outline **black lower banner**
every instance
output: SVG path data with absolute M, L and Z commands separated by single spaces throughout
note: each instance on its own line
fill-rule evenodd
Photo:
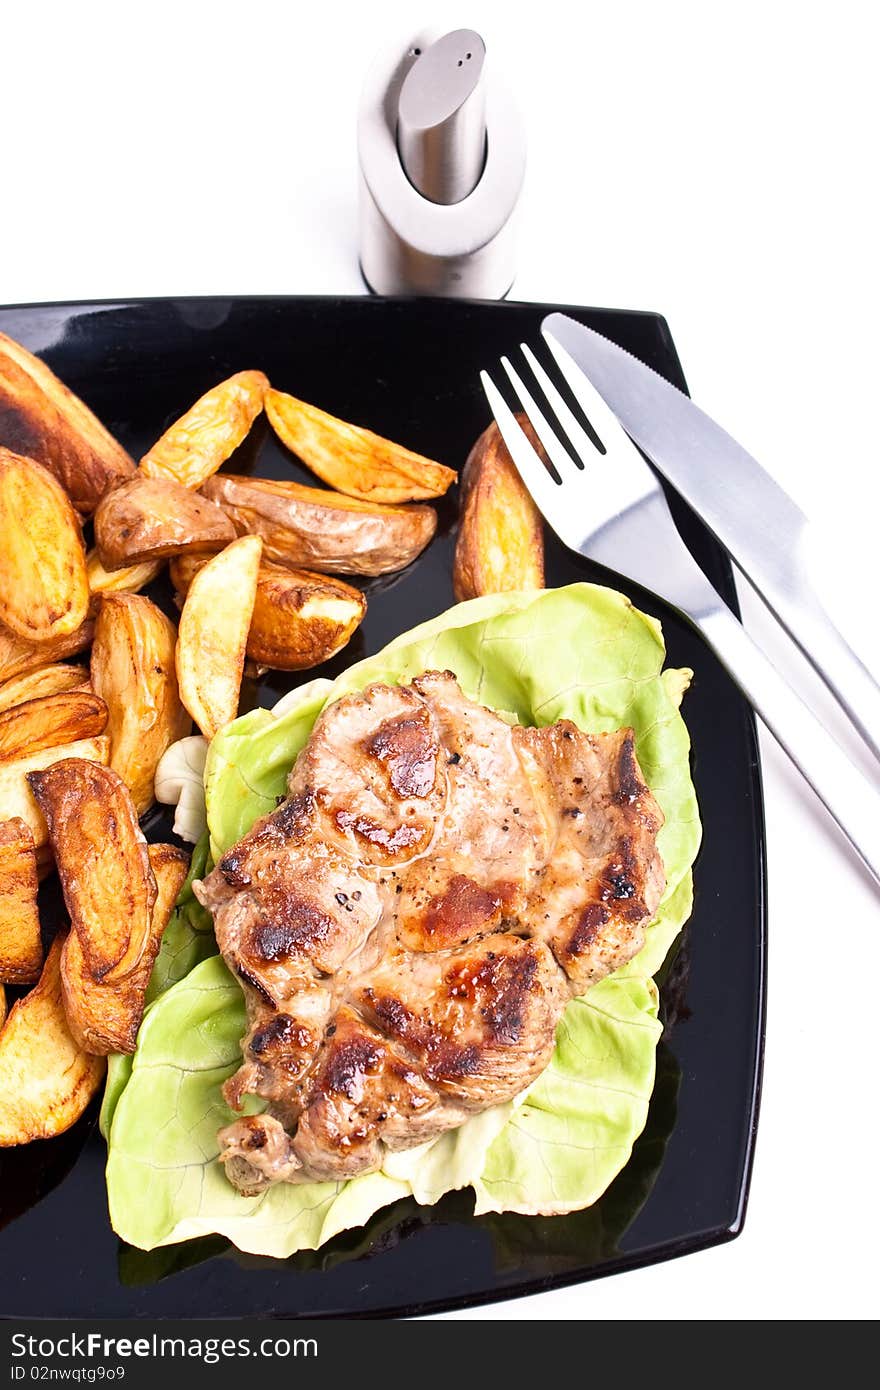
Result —
M 257 1373 L 261 1386 L 317 1383 L 317 1376 L 337 1367 L 350 1373 L 353 1367 L 389 1367 L 398 1364 L 388 1358 L 407 1350 L 436 1350 L 438 1368 L 452 1352 L 471 1353 L 483 1341 L 496 1371 L 506 1364 L 524 1374 L 540 1363 L 547 1372 L 546 1348 L 527 1323 L 468 1320 L 320 1320 L 316 1321 L 242 1320 L 96 1320 L 0 1322 L 0 1384 L 27 1386 L 37 1382 L 110 1385 L 123 1390 L 161 1386 L 167 1374 L 172 1385 L 184 1384 L 188 1389 L 206 1385 L 244 1384 Z M 583 1337 L 583 1330 L 574 1322 L 571 1326 L 573 1347 Z M 591 1328 L 591 1341 L 602 1341 L 601 1325 Z

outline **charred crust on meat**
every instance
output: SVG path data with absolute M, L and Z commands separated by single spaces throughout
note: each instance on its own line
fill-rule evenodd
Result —
M 240 844 L 232 848 L 220 859 L 218 867 L 226 883 L 232 888 L 241 888 L 249 886 L 251 881 L 250 875 L 242 867 L 248 857 L 246 845 Z
M 400 716 L 386 720 L 363 742 L 364 750 L 386 768 L 391 787 L 399 798 L 426 798 L 433 789 L 436 778 L 437 743 L 431 732 L 427 709 L 414 714 Z
M 287 798 L 270 819 L 273 829 L 285 839 L 297 840 L 302 838 L 308 829 L 315 809 L 315 795 L 311 788 L 297 795 Z
M 614 915 L 617 920 L 628 923 L 639 922 L 645 915 L 646 909 L 643 897 L 638 890 L 639 870 L 634 853 L 632 836 L 622 836 L 619 840 L 614 854 L 611 858 L 599 884 L 599 898 L 604 903 L 614 904 Z
M 623 873 L 609 875 L 608 881 L 613 891 L 613 895 L 616 900 L 627 899 L 632 897 L 635 892 L 635 887 L 631 880 Z

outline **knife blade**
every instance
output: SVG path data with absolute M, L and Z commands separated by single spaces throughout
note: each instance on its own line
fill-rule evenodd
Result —
M 593 384 L 635 443 L 714 534 L 816 670 L 875 756 L 880 760 L 880 687 L 838 630 L 819 599 L 809 575 L 806 545 L 808 519 L 779 485 L 745 449 L 683 393 L 634 356 L 595 331 L 562 314 L 556 312 L 543 319 L 542 333 L 561 344 Z

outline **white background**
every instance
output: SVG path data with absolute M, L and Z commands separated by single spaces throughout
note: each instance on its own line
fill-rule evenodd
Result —
M 0 302 L 161 294 L 363 292 L 357 266 L 355 111 L 364 68 L 380 44 L 423 23 L 476 27 L 519 94 L 531 142 L 515 298 L 661 310 L 669 319 L 693 395 L 770 468 L 822 528 L 815 547 L 840 620 L 879 670 L 876 564 L 880 511 L 876 433 L 880 332 L 876 47 L 869 4 L 753 3 L 471 4 L 353 3 L 156 3 L 148 5 L 38 4 L 5 8 L 0 31 L 4 118 L 0 208 Z M 749 1216 L 740 1240 L 687 1259 L 474 1313 L 496 1318 L 873 1317 L 877 1312 L 877 1068 L 880 901 L 801 783 L 765 739 L 770 879 L 770 994 L 764 1098 Z M 749 624 L 799 680 L 804 675 L 751 602 Z M 832 705 L 804 680 L 830 725 L 840 728 Z

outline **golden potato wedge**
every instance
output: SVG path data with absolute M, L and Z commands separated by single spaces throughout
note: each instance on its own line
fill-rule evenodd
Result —
M 90 515 L 106 491 L 134 473 L 135 463 L 81 400 L 68 389 L 41 360 L 6 335 L 0 334 L 0 445 L 36 460 L 56 477 L 80 515 Z
M 190 553 L 176 556 L 169 561 L 169 577 L 176 592 L 177 599 L 180 607 L 187 593 L 193 578 L 208 562 L 213 557 L 209 554 Z M 262 562 L 259 571 L 261 575 L 266 568 L 267 562 Z
M 544 588 L 544 551 L 542 519 L 515 466 L 494 421 L 478 439 L 471 450 L 463 474 L 462 503 L 453 569 L 454 596 L 461 601 L 485 594 Z M 544 458 L 544 451 L 529 421 L 521 413 L 517 418 L 533 445 Z
M 127 785 L 139 817 L 154 803 L 153 783 L 158 762 L 169 745 L 190 732 L 190 719 L 179 698 L 175 661 L 177 633 L 173 624 L 157 606 L 140 594 L 106 593 L 101 597 L 91 658 L 92 685 L 109 710 L 110 766 Z
M 38 876 L 33 834 L 21 818 L 0 821 L 0 982 L 16 984 L 29 983 L 38 979 L 43 961 L 39 916 L 37 904 Z
M 189 856 L 174 845 L 149 845 L 149 859 L 156 880 L 157 894 L 152 913 L 149 938 L 140 961 L 125 979 L 113 984 L 95 978 L 89 968 L 79 936 L 73 929 L 65 941 L 61 963 L 63 998 L 69 1026 L 76 1042 L 88 1052 L 101 1055 L 113 1052 L 130 1054 L 134 1051 L 144 1008 L 144 999 L 156 955 L 178 894 L 188 872 Z
M 65 935 L 59 932 L 47 956 L 38 984 L 14 1005 L 0 1032 L 0 1147 L 8 1147 L 60 1134 L 75 1123 L 99 1088 L 105 1073 L 106 1060 L 84 1053 L 73 1040 L 63 1006 L 60 962 Z
M 268 378 L 261 371 L 247 370 L 238 373 L 220 383 L 206 393 L 166 431 L 140 462 L 140 471 L 148 477 L 169 478 L 189 488 L 197 488 L 223 464 L 243 441 L 263 408 L 264 396 L 269 386 Z
M 96 546 L 102 566 L 111 571 L 148 561 L 154 561 L 188 550 L 212 551 L 236 538 L 235 528 L 222 510 L 211 501 L 178 483 L 166 478 L 150 478 L 139 474 L 107 495 L 96 510 L 94 520 Z
M 104 701 L 91 691 L 71 690 L 28 701 L 0 714 L 0 763 L 25 757 L 40 750 L 91 738 L 103 733 L 108 721 L 108 710 Z
M 367 601 L 360 591 L 336 578 L 288 568 L 264 561 L 259 568 L 256 598 L 247 641 L 246 657 L 258 666 L 275 670 L 296 670 L 307 669 L 327 660 L 345 646 L 366 613 Z M 187 555 L 173 558 L 169 575 L 179 596 L 185 596 L 193 577 L 208 562 L 205 556 Z
M 50 862 L 41 852 L 48 842 L 48 831 L 45 819 L 34 798 L 27 780 L 27 773 L 43 770 L 66 758 L 80 758 L 106 764 L 109 758 L 110 739 L 104 734 L 60 746 L 47 748 L 13 761 L 0 763 L 0 819 L 19 817 L 31 828 L 41 867 Z
M 0 621 L 13 633 L 29 642 L 44 643 L 54 638 L 68 635 L 81 626 L 88 613 L 88 584 L 79 522 L 67 495 L 52 474 L 40 464 L 0 447 Z
M 151 935 L 156 935 L 158 943 L 167 925 L 190 866 L 190 854 L 179 847 L 168 844 L 157 843 L 148 845 L 149 858 L 156 882 L 157 892 L 151 919 Z
M 362 427 L 351 425 L 292 396 L 270 388 L 264 397 L 267 416 L 279 439 L 319 478 L 337 491 L 364 501 L 391 504 L 441 497 L 457 479 L 454 470 L 402 447 Z
M 36 671 L 50 663 L 60 662 L 66 657 L 78 654 L 90 646 L 93 638 L 94 623 L 89 619 L 73 632 L 57 637 L 46 643 L 37 643 L 26 641 L 0 626 L 0 680 L 5 684 L 18 677 Z
M 180 617 L 176 654 L 176 666 L 181 700 L 208 740 L 236 716 L 250 624 L 255 601 L 263 541 L 257 536 L 246 536 L 234 542 L 212 558 L 192 579 Z
M 436 531 L 437 513 L 429 506 L 390 507 L 292 483 L 221 474 L 208 479 L 202 490 L 205 495 L 222 505 L 240 534 L 258 534 L 263 538 L 265 557 L 291 568 L 305 568 L 327 573 L 376 575 L 403 569 L 427 546 Z
M 0 713 L 32 700 L 72 690 L 89 688 L 89 673 L 86 667 L 57 663 L 47 665 L 4 682 L 0 687 Z
M 67 909 L 91 976 L 109 984 L 125 979 L 141 960 L 149 938 L 151 917 L 157 891 L 147 848 L 130 795 L 120 777 L 110 767 L 73 756 L 26 777 L 46 821 Z
M 94 616 L 97 610 L 99 596 L 105 593 L 138 593 L 161 574 L 164 560 L 151 560 L 109 571 L 102 565 L 96 549 L 92 549 L 86 556 L 86 566 L 90 595 L 90 615 Z

